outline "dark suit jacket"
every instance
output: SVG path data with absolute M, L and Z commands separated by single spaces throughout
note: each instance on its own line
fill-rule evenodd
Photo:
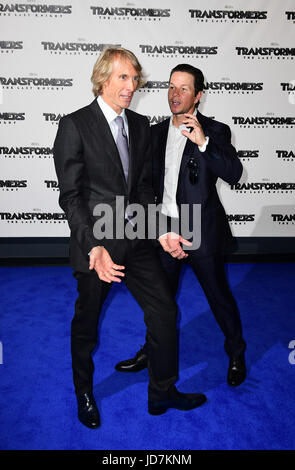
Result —
M 201 204 L 201 245 L 193 255 L 199 256 L 207 256 L 214 253 L 222 252 L 229 248 L 233 240 L 225 212 L 217 193 L 216 184 L 218 176 L 230 184 L 234 184 L 240 179 L 242 172 L 242 166 L 235 149 L 231 144 L 231 134 L 230 129 L 227 125 L 207 117 L 198 112 L 197 117 L 206 135 L 210 138 L 205 152 L 200 152 L 198 147 L 188 139 L 184 150 L 180 168 L 176 199 L 178 204 L 190 204 L 190 231 L 192 227 L 192 204 Z M 166 144 L 169 126 L 169 119 L 151 127 L 153 158 L 153 184 L 158 204 L 161 203 L 163 198 L 165 161 Z M 189 169 L 186 164 L 192 155 L 196 158 L 198 167 L 196 184 L 192 185 L 189 180 Z
M 96 98 L 91 104 L 62 118 L 60 122 L 54 145 L 54 162 L 59 183 L 60 193 L 59 202 L 66 215 L 71 232 L 70 243 L 70 261 L 75 270 L 89 273 L 89 260 L 88 253 L 94 246 L 103 245 L 110 253 L 111 257 L 115 257 L 121 240 L 98 240 L 94 237 L 93 228 L 96 219 L 93 215 L 93 208 L 99 203 L 109 203 L 115 209 L 116 196 L 124 196 L 125 202 L 146 204 L 155 202 L 151 182 L 150 132 L 147 118 L 127 109 L 126 114 L 128 120 L 130 159 L 128 182 L 126 182 L 119 154 L 109 126 L 98 104 Z M 124 218 L 124 207 L 120 215 Z

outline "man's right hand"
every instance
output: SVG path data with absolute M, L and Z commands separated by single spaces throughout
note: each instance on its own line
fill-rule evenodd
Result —
M 89 263 L 89 270 L 95 269 L 97 273 L 100 280 L 110 283 L 114 281 L 115 282 L 121 282 L 120 277 L 124 277 L 126 275 L 120 271 L 126 268 L 124 266 L 116 265 L 111 258 L 108 251 L 104 247 L 100 246 L 95 246 L 91 251 L 89 255 L 90 256 Z

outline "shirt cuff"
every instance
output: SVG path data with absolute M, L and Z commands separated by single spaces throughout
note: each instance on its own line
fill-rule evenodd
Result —
M 170 233 L 172 232 L 167 232 L 163 234 L 162 234 L 158 237 L 158 241 L 159 240 L 164 236 L 169 234 Z
M 207 145 L 209 141 L 209 137 L 206 136 L 206 140 L 204 144 L 202 146 L 198 146 L 198 147 L 200 151 L 201 152 L 205 152 Z

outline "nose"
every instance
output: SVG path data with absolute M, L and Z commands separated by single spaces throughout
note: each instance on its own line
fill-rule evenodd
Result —
M 174 88 L 173 90 L 172 97 L 180 96 L 179 95 L 179 89 L 178 88 Z
M 130 78 L 127 83 L 127 90 L 130 91 L 134 92 L 136 88 L 137 84 L 135 80 L 131 78 Z

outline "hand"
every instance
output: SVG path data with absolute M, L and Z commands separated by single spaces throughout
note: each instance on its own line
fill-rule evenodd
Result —
M 100 280 L 110 283 L 114 281 L 115 282 L 121 282 L 120 277 L 124 277 L 126 275 L 120 271 L 126 267 L 117 265 L 113 262 L 108 252 L 103 246 L 98 246 L 91 249 L 90 255 L 89 268 L 90 270 L 94 269 L 97 273 Z
M 192 243 L 186 240 L 181 236 L 173 232 L 160 236 L 159 239 L 158 239 L 164 251 L 170 253 L 172 257 L 179 259 L 183 259 L 187 257 L 189 255 L 188 254 L 184 252 L 184 251 L 180 245 L 180 243 L 187 246 L 191 246 L 193 244 Z
M 191 140 L 192 142 L 201 147 L 206 141 L 206 137 L 205 136 L 202 128 L 196 116 L 191 114 L 184 114 L 185 118 L 182 123 L 186 125 L 186 127 L 190 127 L 193 129 L 191 132 L 183 130 L 182 134 Z

